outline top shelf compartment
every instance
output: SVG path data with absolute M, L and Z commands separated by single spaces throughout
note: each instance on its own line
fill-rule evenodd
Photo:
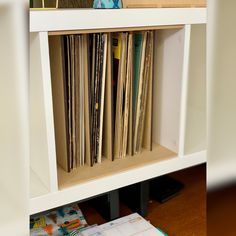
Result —
M 53 10 L 30 11 L 30 32 L 51 31 L 79 30 L 94 29 L 111 29 L 137 27 L 178 25 L 189 24 L 206 24 L 206 17 L 207 13 L 206 8 L 146 8 L 144 9 L 121 9 L 117 10 L 107 9 L 87 9 Z

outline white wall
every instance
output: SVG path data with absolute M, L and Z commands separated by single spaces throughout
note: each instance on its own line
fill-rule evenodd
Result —
M 29 150 L 28 105 L 27 56 L 27 27 L 23 8 L 22 1 L 16 1 L 11 0 L 7 1 L 0 1 L 0 91 L 0 179 L 0 235 L 22 236 L 28 234 L 28 170 Z
M 208 70 L 207 74 L 208 78 L 208 161 L 208 182 L 209 186 L 224 184 L 227 182 L 236 180 L 236 97 L 236 29 L 235 25 L 236 21 L 236 13 L 235 15 L 236 4 L 236 0 L 229 0 L 225 1 L 219 0 L 211 0 L 207 3 L 209 4 L 208 19 L 208 40 L 207 44 L 208 50 L 208 58 L 207 62 Z

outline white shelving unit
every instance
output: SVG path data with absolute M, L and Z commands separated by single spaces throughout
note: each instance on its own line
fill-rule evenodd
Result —
M 132 9 L 110 10 L 66 10 L 30 11 L 30 82 L 31 132 L 31 185 L 30 214 L 33 214 L 76 201 L 84 199 L 125 186 L 175 171 L 206 162 L 206 147 L 205 143 L 206 135 L 205 102 L 206 104 L 205 85 L 206 81 L 205 74 L 205 39 L 206 8 L 171 8 L 173 9 Z M 113 162 L 106 161 L 98 166 L 81 168 L 69 174 L 57 166 L 56 158 L 51 83 L 48 38 L 63 31 L 96 31 L 142 29 L 142 27 L 156 29 L 154 73 L 153 124 L 153 138 L 154 146 L 152 152 L 144 151 L 140 155 Z

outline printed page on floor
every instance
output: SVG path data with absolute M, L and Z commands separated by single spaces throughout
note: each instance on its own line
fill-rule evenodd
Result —
M 164 234 L 158 230 L 152 225 L 137 213 L 135 213 L 118 219 L 90 229 L 83 231 L 82 234 L 84 236 L 89 236 L 93 235 L 94 236 L 98 235 L 103 236 L 134 236 L 132 235 L 141 236 L 162 236 L 166 234 Z

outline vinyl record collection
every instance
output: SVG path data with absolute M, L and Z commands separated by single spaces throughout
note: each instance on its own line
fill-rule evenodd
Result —
M 77 167 L 85 165 L 93 166 L 94 164 L 102 162 L 102 157 L 111 160 L 120 159 L 140 153 L 143 147 L 151 151 L 152 147 L 152 136 L 151 132 L 152 128 L 152 94 L 153 72 L 154 31 L 141 31 L 139 32 L 102 33 L 61 35 L 49 37 L 50 60 L 51 68 L 53 102 L 57 160 L 60 166 L 68 172 Z

